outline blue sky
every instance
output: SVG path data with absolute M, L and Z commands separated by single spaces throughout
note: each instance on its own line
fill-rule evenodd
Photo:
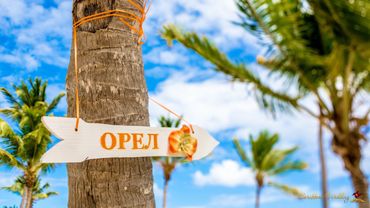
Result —
M 249 134 L 256 134 L 263 129 L 268 129 L 281 135 L 280 147 L 288 147 L 297 145 L 301 148 L 295 157 L 304 160 L 310 165 L 305 172 L 295 172 L 269 179 L 298 187 L 307 194 L 320 194 L 319 167 L 317 153 L 316 122 L 305 115 L 296 114 L 290 115 L 279 114 L 276 120 L 260 109 L 248 91 L 250 87 L 240 83 L 233 83 L 228 77 L 214 72 L 209 64 L 177 44 L 170 48 L 158 35 L 163 24 L 174 23 L 186 29 L 192 30 L 208 36 L 223 50 L 235 60 L 248 63 L 249 67 L 258 72 L 262 70 L 254 61 L 256 56 L 266 50 L 259 45 L 256 39 L 232 23 L 238 19 L 235 6 L 232 0 L 154 0 L 145 28 L 148 39 L 143 48 L 146 79 L 150 95 L 183 115 L 190 121 L 207 129 L 221 143 L 210 157 L 204 160 L 181 166 L 175 171 L 169 189 L 168 208 L 181 208 L 228 207 L 232 208 L 253 207 L 255 189 L 252 172 L 248 169 L 242 166 L 232 147 L 231 139 L 235 137 L 242 139 L 245 146 Z M 41 77 L 49 82 L 48 94 L 50 98 L 64 90 L 66 71 L 68 66 L 71 41 L 71 10 L 72 2 L 68 0 L 11 0 L 0 0 L 0 86 L 8 87 L 30 77 Z M 329 192 L 335 194 L 344 193 L 350 196 L 353 192 L 348 175 L 344 170 L 341 162 L 329 149 L 329 135 L 326 135 L 326 153 L 328 157 Z M 43 180 L 51 183 L 51 189 L 60 192 L 58 196 L 36 203 L 35 208 L 51 207 L 60 208 L 67 208 L 67 175 L 65 165 L 60 165 L 51 173 L 43 176 Z M 318 200 L 297 200 L 272 188 L 263 189 L 262 207 L 284 208 L 289 207 L 311 208 L 321 206 Z M 155 191 L 158 208 L 162 201 L 162 172 L 158 165 L 154 164 Z M 0 168 L 0 186 L 8 186 L 19 173 L 15 170 Z M 19 205 L 20 197 L 0 190 L 0 206 Z M 168 114 L 158 107 L 150 104 L 151 126 L 157 126 L 156 119 L 159 115 Z M 368 144 L 364 150 L 363 168 L 369 173 L 370 169 L 369 165 L 370 157 L 370 148 Z M 356 205 L 338 200 L 330 202 L 332 208 L 352 208 Z M 64 99 L 57 109 L 56 114 L 62 116 L 66 114 L 66 103 Z M 0 107 L 7 107 L 4 99 L 0 96 Z M 307 104 L 312 105 L 308 98 Z

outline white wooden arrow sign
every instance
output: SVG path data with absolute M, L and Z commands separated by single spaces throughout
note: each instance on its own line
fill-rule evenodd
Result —
M 180 129 L 172 128 L 158 128 L 138 126 L 120 126 L 103 124 L 87 123 L 80 119 L 79 131 L 75 131 L 75 126 L 76 118 L 56 117 L 43 117 L 42 122 L 50 132 L 62 141 L 57 144 L 44 154 L 41 160 L 44 163 L 72 163 L 84 161 L 88 159 L 111 158 L 134 157 L 154 157 L 158 156 L 181 157 L 186 157 L 189 159 L 198 160 L 210 154 L 211 152 L 219 143 L 203 129 L 197 126 L 193 126 L 194 133 L 190 132 L 186 126 Z

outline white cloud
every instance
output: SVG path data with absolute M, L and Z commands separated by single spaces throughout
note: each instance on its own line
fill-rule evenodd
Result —
M 258 111 L 258 106 L 254 103 L 247 100 L 245 85 L 240 83 L 232 84 L 219 77 L 200 81 L 193 81 L 205 74 L 195 69 L 190 69 L 185 72 L 175 72 L 166 80 L 158 85 L 153 97 L 160 101 L 180 114 L 182 114 L 189 120 L 210 130 L 215 132 L 237 127 L 244 126 L 245 117 L 242 116 L 247 109 Z M 160 108 L 155 105 L 150 105 L 152 116 L 157 117 L 165 112 Z
M 0 187 L 8 186 L 12 185 L 17 177 L 21 174 L 18 170 L 14 169 L 9 172 L 5 173 L 0 172 Z
M 19 24 L 26 21 L 25 17 L 30 13 L 25 11 L 27 11 L 27 6 L 25 2 L 21 0 L 15 0 L 10 3 L 9 1 L 5 0 L 0 0 L 0 13 L 2 18 L 4 17 L 8 17 L 11 21 L 12 23 Z
M 188 60 L 188 56 L 184 51 L 184 49 L 174 50 L 169 49 L 166 47 L 161 47 L 157 48 L 155 47 L 148 53 L 143 56 L 145 60 L 155 64 L 168 65 L 180 65 L 185 64 Z
M 71 12 L 72 2 L 68 0 L 59 2 L 56 6 L 47 8 L 43 7 L 42 2 L 21 0 L 15 0 L 10 3 L 6 0 L 0 0 L 0 22 L 5 26 L 0 29 L 5 36 L 11 41 L 15 41 L 15 45 L 11 42 L 4 42 L 4 46 L 10 45 L 13 47 L 7 47 L 0 52 L 0 61 L 16 65 L 23 68 L 30 70 L 36 69 L 41 63 L 45 63 L 62 67 L 66 67 L 68 63 L 68 58 L 71 35 Z
M 176 0 L 162 0 L 160 1 L 154 1 L 149 14 L 147 22 L 145 26 L 149 35 L 157 33 L 161 28 L 163 24 L 175 23 L 176 24 L 187 29 L 196 31 L 202 34 L 206 34 L 211 37 L 214 41 L 222 47 L 228 49 L 232 48 L 234 46 L 240 46 L 240 44 L 248 45 L 252 52 L 257 49 L 256 43 L 256 39 L 246 32 L 240 27 L 234 24 L 233 21 L 239 21 L 238 12 L 235 1 L 226 1 L 202 0 L 198 1 Z
M 242 139 L 247 137 L 251 133 L 255 135 L 259 131 L 263 129 L 268 129 L 273 132 L 277 132 L 281 134 L 282 146 L 301 145 L 305 145 L 310 148 L 314 148 L 316 143 L 315 134 L 316 126 L 315 121 L 304 115 L 279 115 L 279 120 L 275 120 L 267 113 L 260 109 L 253 96 L 248 95 L 247 84 L 235 82 L 229 82 L 224 76 L 211 72 L 207 70 L 201 71 L 194 69 L 189 70 L 178 72 L 173 72 L 168 79 L 158 84 L 156 91 L 151 96 L 163 103 L 176 112 L 185 116 L 188 121 L 201 126 L 214 133 L 218 133 L 232 129 L 236 131 L 230 137 L 236 136 Z M 150 111 L 152 118 L 156 118 L 161 115 L 167 112 L 152 103 L 150 105 Z
M 203 173 L 200 171 L 195 172 L 193 176 L 194 182 L 197 186 L 212 185 L 217 185 L 229 187 L 244 186 L 251 186 L 255 184 L 254 180 L 254 176 L 252 172 L 249 168 L 242 167 L 238 162 L 231 160 L 224 160 L 219 163 L 213 163 L 208 173 Z

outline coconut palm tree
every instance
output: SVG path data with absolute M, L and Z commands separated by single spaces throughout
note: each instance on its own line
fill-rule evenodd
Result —
M 56 192 L 51 191 L 47 191 L 50 187 L 49 183 L 45 183 L 45 184 L 41 186 L 41 181 L 40 177 L 37 177 L 32 190 L 32 198 L 31 207 L 38 201 L 44 199 L 46 199 L 52 196 L 58 195 L 58 193 Z M 3 187 L 2 189 L 16 194 L 22 196 L 24 195 L 24 188 L 26 184 L 26 179 L 22 176 L 20 177 L 19 177 L 15 180 L 14 184 L 8 187 Z
M 68 117 L 75 117 L 78 109 L 81 118 L 88 122 L 121 125 L 149 126 L 148 101 L 148 93 L 144 77 L 141 45 L 138 42 L 138 35 L 129 27 L 121 22 L 122 18 L 112 17 L 107 17 L 102 19 L 92 21 L 77 28 L 76 35 L 77 42 L 71 49 L 72 54 L 77 45 L 78 66 L 76 70 L 79 78 L 76 82 L 74 62 L 75 56 L 71 55 L 71 62 L 67 74 L 67 93 Z M 98 208 L 121 207 L 155 207 L 153 188 L 152 163 L 151 158 L 115 158 L 91 160 L 74 164 L 68 164 L 69 195 L 68 204 L 69 208 L 92 207 Z M 139 16 L 144 5 L 144 0 L 105 0 L 103 1 L 71 1 L 73 10 L 72 15 L 75 22 L 94 14 L 116 10 L 124 10 Z M 77 110 L 75 86 L 78 82 L 79 107 Z M 129 24 L 137 26 L 138 22 L 127 20 Z
M 292 161 L 289 157 L 297 150 L 297 146 L 292 148 L 280 150 L 275 148 L 275 146 L 279 140 L 279 136 L 276 134 L 271 135 L 268 131 L 261 131 L 255 139 L 251 135 L 249 141 L 250 143 L 250 153 L 248 154 L 242 147 L 240 143 L 237 139 L 234 139 L 234 146 L 240 158 L 245 166 L 250 167 L 254 173 L 257 186 L 256 189 L 256 196 L 255 207 L 259 208 L 261 191 L 266 184 L 266 179 L 270 176 L 274 176 L 289 172 L 295 170 L 303 170 L 308 166 L 303 162 L 298 160 Z M 291 194 L 298 196 L 302 195 L 299 191 L 286 185 L 283 185 L 275 182 L 269 181 L 269 185 L 273 186 Z
M 162 32 L 163 37 L 171 44 L 174 39 L 194 51 L 214 65 L 216 70 L 231 76 L 235 80 L 247 83 L 254 86 L 256 96 L 261 106 L 272 111 L 294 109 L 307 113 L 317 120 L 322 120 L 322 125 L 332 133 L 332 149 L 342 160 L 345 168 L 350 174 L 354 189 L 362 193 L 364 199 L 368 199 L 368 183 L 360 164 L 362 156 L 361 149 L 361 141 L 367 140 L 362 130 L 369 122 L 370 109 L 369 102 L 366 97 L 370 90 L 370 66 L 368 61 L 370 56 L 370 2 L 365 0 L 346 1 L 342 0 L 335 1 L 325 0 L 321 1 L 313 0 L 305 1 L 295 0 L 291 1 L 285 0 L 274 1 L 266 0 L 237 0 L 241 18 L 240 26 L 259 38 L 262 43 L 269 46 L 268 52 L 262 56 L 257 57 L 258 63 L 264 66 L 272 76 L 286 83 L 280 88 L 276 85 L 267 84 L 270 80 L 259 77 L 255 71 L 248 69 L 246 64 L 234 62 L 223 53 L 205 37 L 200 37 L 195 33 L 184 32 L 172 25 L 166 26 Z M 317 111 L 316 106 L 305 105 L 301 100 L 312 96 L 322 109 L 322 116 Z M 369 208 L 369 202 L 358 204 L 362 208 Z
M 57 96 L 49 103 L 46 100 L 46 95 L 47 83 L 37 78 L 34 80 L 30 79 L 28 85 L 24 81 L 18 86 L 14 86 L 16 95 L 14 95 L 8 90 L 4 88 L 0 88 L 0 92 L 4 95 L 10 105 L 10 108 L 0 109 L 0 114 L 8 118 L 14 123 L 13 127 L 6 121 L 0 118 L 0 139 L 3 148 L 0 148 L 0 165 L 4 165 L 12 168 L 16 168 L 23 172 L 22 179 L 24 183 L 22 194 L 22 199 L 21 208 L 28 208 L 32 206 L 33 190 L 40 172 L 47 172 L 55 166 L 52 164 L 44 164 L 40 162 L 41 156 L 45 153 L 47 148 L 51 141 L 50 134 L 41 122 L 41 117 L 47 115 L 52 115 L 52 111 L 56 108 L 60 100 L 65 94 L 61 93 Z
M 172 174 L 178 164 L 184 162 L 184 158 L 172 157 L 156 157 L 152 159 L 159 163 L 163 171 L 164 182 L 163 195 L 163 208 L 166 208 L 167 200 L 167 196 L 168 186 L 169 182 L 171 179 Z M 167 117 L 161 116 L 158 121 L 159 121 L 161 127 L 167 127 L 171 128 L 171 127 L 175 128 L 179 127 L 181 121 L 180 119 L 176 119 L 176 120 L 169 117 Z

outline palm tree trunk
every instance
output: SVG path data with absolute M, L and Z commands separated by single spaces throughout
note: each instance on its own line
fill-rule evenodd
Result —
M 25 185 L 23 189 L 22 200 L 20 206 L 20 208 L 25 208 L 26 203 L 28 196 L 27 195 L 28 193 L 27 188 Z
M 33 205 L 32 198 L 32 186 L 31 188 L 26 186 L 24 186 L 24 191 L 21 204 L 20 208 L 32 208 L 32 203 Z
M 258 185 L 257 186 L 256 193 L 255 208 L 259 208 L 260 204 L 260 196 L 262 187 Z
M 163 208 L 166 208 L 167 206 L 166 207 L 167 203 L 167 192 L 168 188 L 169 180 L 165 180 L 164 184 L 163 193 Z
M 319 153 L 321 168 L 321 179 L 322 197 L 322 204 L 323 208 L 328 208 L 328 198 L 327 181 L 327 177 L 326 162 L 324 149 L 323 134 L 323 126 L 321 118 L 319 121 L 319 133 L 318 137 L 319 147 Z M 320 106 L 320 111 L 322 115 L 322 110 Z
M 370 207 L 369 202 L 368 187 L 368 183 L 365 176 L 361 170 L 360 167 L 356 167 L 353 171 L 350 171 L 353 186 L 355 189 L 355 191 L 357 191 L 361 194 L 360 199 L 364 200 L 366 202 L 360 203 L 358 203 L 358 207 L 361 208 L 368 208 Z
M 350 172 L 351 178 L 353 186 L 356 192 L 358 191 L 361 194 L 360 199 L 364 200 L 366 202 L 360 203 L 358 203 L 358 207 L 361 208 L 370 208 L 368 192 L 368 183 L 365 176 L 359 166 L 354 168 Z
M 358 208 L 370 208 L 369 198 L 368 191 L 368 182 L 366 177 L 364 173 L 361 169 L 361 151 L 360 140 L 357 133 L 353 133 L 348 136 L 344 136 L 338 137 L 336 134 L 333 138 L 332 147 L 335 153 L 339 155 L 343 159 L 345 170 L 349 171 L 353 187 L 355 192 L 359 192 L 361 195 L 360 199 L 364 200 L 364 203 L 358 203 Z
M 88 122 L 122 125 L 132 125 L 149 126 L 148 103 L 148 94 L 144 77 L 141 47 L 137 43 L 137 36 L 131 32 L 129 28 L 125 26 L 115 18 L 108 18 L 81 25 L 77 31 L 78 49 L 80 106 L 81 118 Z M 152 165 L 150 158 L 139 158 L 121 159 L 108 159 L 90 160 L 82 163 L 68 165 L 69 189 L 69 199 L 68 204 L 69 208 L 78 208 L 82 207 L 95 208 L 126 207 L 143 207 L 148 208 L 155 207 L 153 188 Z M 75 20 L 96 13 L 113 9 L 128 9 L 137 13 L 139 12 L 125 0 L 73 0 L 73 16 Z M 68 116 L 74 117 L 76 111 L 74 89 L 75 81 L 72 55 L 67 77 Z M 143 0 L 137 0 L 141 5 Z

